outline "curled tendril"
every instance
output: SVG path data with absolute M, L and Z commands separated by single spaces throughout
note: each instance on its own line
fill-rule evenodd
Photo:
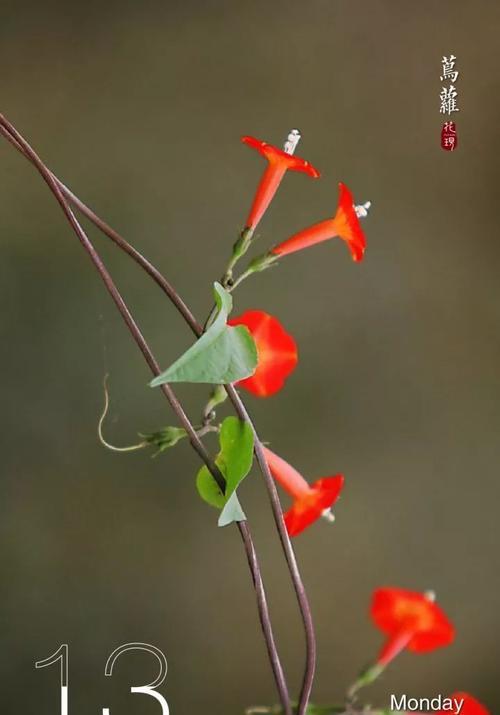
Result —
M 116 446 L 108 442 L 103 435 L 103 425 L 109 409 L 109 393 L 107 384 L 109 378 L 109 374 L 105 374 L 103 381 L 104 399 L 104 407 L 98 423 L 97 431 L 99 440 L 103 446 L 112 451 L 117 452 L 126 452 L 137 451 L 148 446 L 148 442 L 144 440 L 142 442 L 132 445 L 121 447 Z

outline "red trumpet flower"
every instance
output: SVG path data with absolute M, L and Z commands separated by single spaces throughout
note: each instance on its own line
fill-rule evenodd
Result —
M 344 477 L 340 475 L 322 478 L 310 485 L 291 465 L 267 448 L 263 447 L 266 460 L 273 476 L 294 499 L 294 504 L 284 517 L 287 530 L 290 536 L 296 536 L 323 515 L 330 521 L 334 520 L 331 508 L 338 498 L 344 483 Z
M 315 224 L 299 232 L 272 249 L 271 253 L 278 256 L 283 256 L 303 249 L 323 241 L 336 237 L 343 239 L 347 244 L 355 261 L 361 261 L 366 247 L 366 240 L 360 224 L 358 213 L 362 216 L 367 216 L 367 209 L 371 206 L 369 202 L 359 207 L 355 207 L 352 194 L 344 184 L 339 183 L 339 201 L 337 211 L 334 217 Z
M 276 192 L 287 170 L 298 171 L 305 173 L 314 178 L 318 178 L 320 174 L 311 164 L 304 160 L 269 144 L 249 136 L 242 136 L 242 142 L 255 149 L 267 159 L 268 165 L 259 183 L 245 227 L 254 230 L 260 221 Z
M 256 345 L 258 360 L 256 371 L 253 375 L 240 381 L 238 385 L 246 389 L 255 395 L 261 397 L 267 397 L 279 391 L 283 386 L 287 377 L 296 367 L 298 360 L 297 347 L 294 338 L 286 332 L 281 324 L 276 318 L 265 312 L 257 310 L 250 310 L 228 321 L 229 326 L 245 325 L 251 333 Z
M 377 659 L 377 665 L 384 668 L 405 648 L 416 653 L 428 652 L 451 643 L 454 638 L 454 628 L 442 610 L 434 602 L 434 595 L 430 593 L 419 593 L 396 588 L 381 588 L 374 592 L 371 608 L 371 615 L 375 623 L 388 637 Z
M 462 692 L 457 692 L 448 697 L 452 700 L 459 701 L 463 700 L 463 705 L 461 711 L 460 710 L 461 715 L 490 715 L 489 711 L 485 707 L 469 694 Z M 449 715 L 449 710 L 447 711 L 440 711 L 440 715 Z

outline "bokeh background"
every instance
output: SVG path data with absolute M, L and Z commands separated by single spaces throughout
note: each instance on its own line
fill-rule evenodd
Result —
M 365 225 L 369 244 L 365 262 L 356 266 L 339 240 L 287 259 L 279 268 L 245 284 L 237 294 L 236 313 L 253 306 L 275 313 L 299 342 L 301 362 L 284 391 L 270 401 L 246 400 L 263 437 L 310 478 L 343 471 L 348 481 L 334 527 L 319 523 L 295 542 L 318 628 L 319 660 L 314 700 L 333 702 L 380 646 L 367 614 L 371 591 L 380 584 L 435 590 L 459 633 L 454 646 L 424 657 L 403 655 L 366 697 L 382 706 L 391 692 L 423 696 L 468 689 L 498 713 L 499 497 L 498 463 L 500 333 L 498 216 L 499 6 L 495 0 L 423 2 L 333 0 L 279 1 L 4 2 L 0 27 L 2 111 L 18 126 L 59 176 L 163 270 L 199 317 L 210 307 L 210 282 L 218 277 L 249 206 L 264 161 L 238 142 L 242 133 L 281 143 L 292 126 L 304 134 L 299 153 L 323 170 L 321 181 L 289 175 L 260 227 L 256 253 L 334 211 L 339 179 L 374 207 Z M 1 457 L 0 504 L 1 633 L 0 678 L 1 712 L 58 713 L 58 668 L 36 672 L 32 664 L 65 643 L 70 645 L 70 713 L 156 714 L 156 701 L 129 693 L 129 687 L 152 681 L 155 664 L 141 653 L 120 659 L 113 679 L 104 679 L 104 663 L 114 647 L 129 641 L 151 641 L 167 653 L 169 672 L 163 689 L 173 713 L 237 714 L 248 705 L 276 701 L 240 540 L 235 529 L 216 529 L 216 513 L 199 501 L 193 485 L 198 461 L 186 443 L 156 460 L 143 453 L 117 455 L 105 451 L 95 439 L 104 372 L 109 372 L 112 404 L 106 433 L 115 443 L 129 444 L 137 433 L 174 422 L 160 394 L 147 388 L 148 372 L 94 271 L 40 177 L 5 141 L 0 144 Z M 292 688 L 299 688 L 303 663 L 303 634 L 261 479 L 255 472 L 240 490 L 261 557 L 279 644 Z M 90 231 L 165 367 L 192 342 L 191 335 L 161 293 L 102 237 Z M 453 154 L 440 150 L 441 56 L 457 55 L 460 148 Z M 195 420 L 207 393 L 204 387 L 178 390 Z

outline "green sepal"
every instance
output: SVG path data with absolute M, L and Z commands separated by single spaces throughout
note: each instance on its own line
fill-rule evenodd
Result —
M 253 230 L 247 226 L 241 233 L 238 239 L 235 243 L 233 247 L 232 258 L 232 263 L 238 261 L 247 251 L 251 242 L 253 235 Z
M 278 261 L 279 256 L 271 253 L 266 253 L 255 258 L 250 262 L 248 267 L 247 272 L 252 273 L 264 271 Z
M 187 433 L 185 429 L 171 426 L 168 426 L 160 430 L 151 433 L 141 434 L 139 435 L 148 445 L 155 446 L 157 450 L 154 456 L 176 445 L 183 438 L 187 437 Z

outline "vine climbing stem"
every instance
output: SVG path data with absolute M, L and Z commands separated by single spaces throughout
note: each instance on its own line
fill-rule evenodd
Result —
M 144 357 L 153 375 L 157 377 L 161 372 L 159 365 L 147 342 L 126 303 L 97 251 L 71 209 L 68 194 L 73 196 L 51 172 L 24 138 L 4 116 L 0 113 L 0 133 L 6 138 L 33 163 L 56 198 L 78 239 L 98 272 L 123 319 L 130 333 Z M 251 573 L 258 607 L 259 616 L 274 677 L 285 715 L 292 715 L 292 711 L 288 689 L 275 641 L 260 566 L 247 520 L 237 523 Z M 160 388 L 187 434 L 193 448 L 207 467 L 222 491 L 226 488 L 224 477 L 210 456 L 170 385 L 164 383 Z
M 203 333 L 203 328 L 176 290 L 157 268 L 82 201 L 49 170 L 11 123 L 0 113 L 0 133 L 33 163 L 49 186 L 62 208 L 73 229 L 96 267 L 135 340 L 154 374 L 159 374 L 159 367 L 122 298 L 94 247 L 78 222 L 69 205 L 71 203 L 106 236 L 143 268 L 168 297 L 197 338 Z M 266 486 L 277 530 L 297 599 L 305 632 L 306 653 L 304 675 L 296 715 L 305 715 L 313 686 L 316 664 L 316 640 L 311 610 L 294 551 L 284 522 L 283 513 L 276 487 L 265 458 L 257 431 L 241 398 L 233 385 L 226 385 L 225 389 L 239 417 L 250 425 L 254 435 L 255 455 Z M 160 387 L 188 433 L 191 444 L 202 460 L 208 465 L 210 458 L 192 425 L 187 429 L 188 419 L 169 384 Z M 276 680 L 280 680 L 281 684 L 279 688 L 282 699 L 285 689 L 283 671 L 275 661 L 273 668 Z M 289 702 L 285 714 L 291 712 Z M 218 484 L 223 479 L 219 471 Z M 209 469 L 215 477 L 214 468 Z

